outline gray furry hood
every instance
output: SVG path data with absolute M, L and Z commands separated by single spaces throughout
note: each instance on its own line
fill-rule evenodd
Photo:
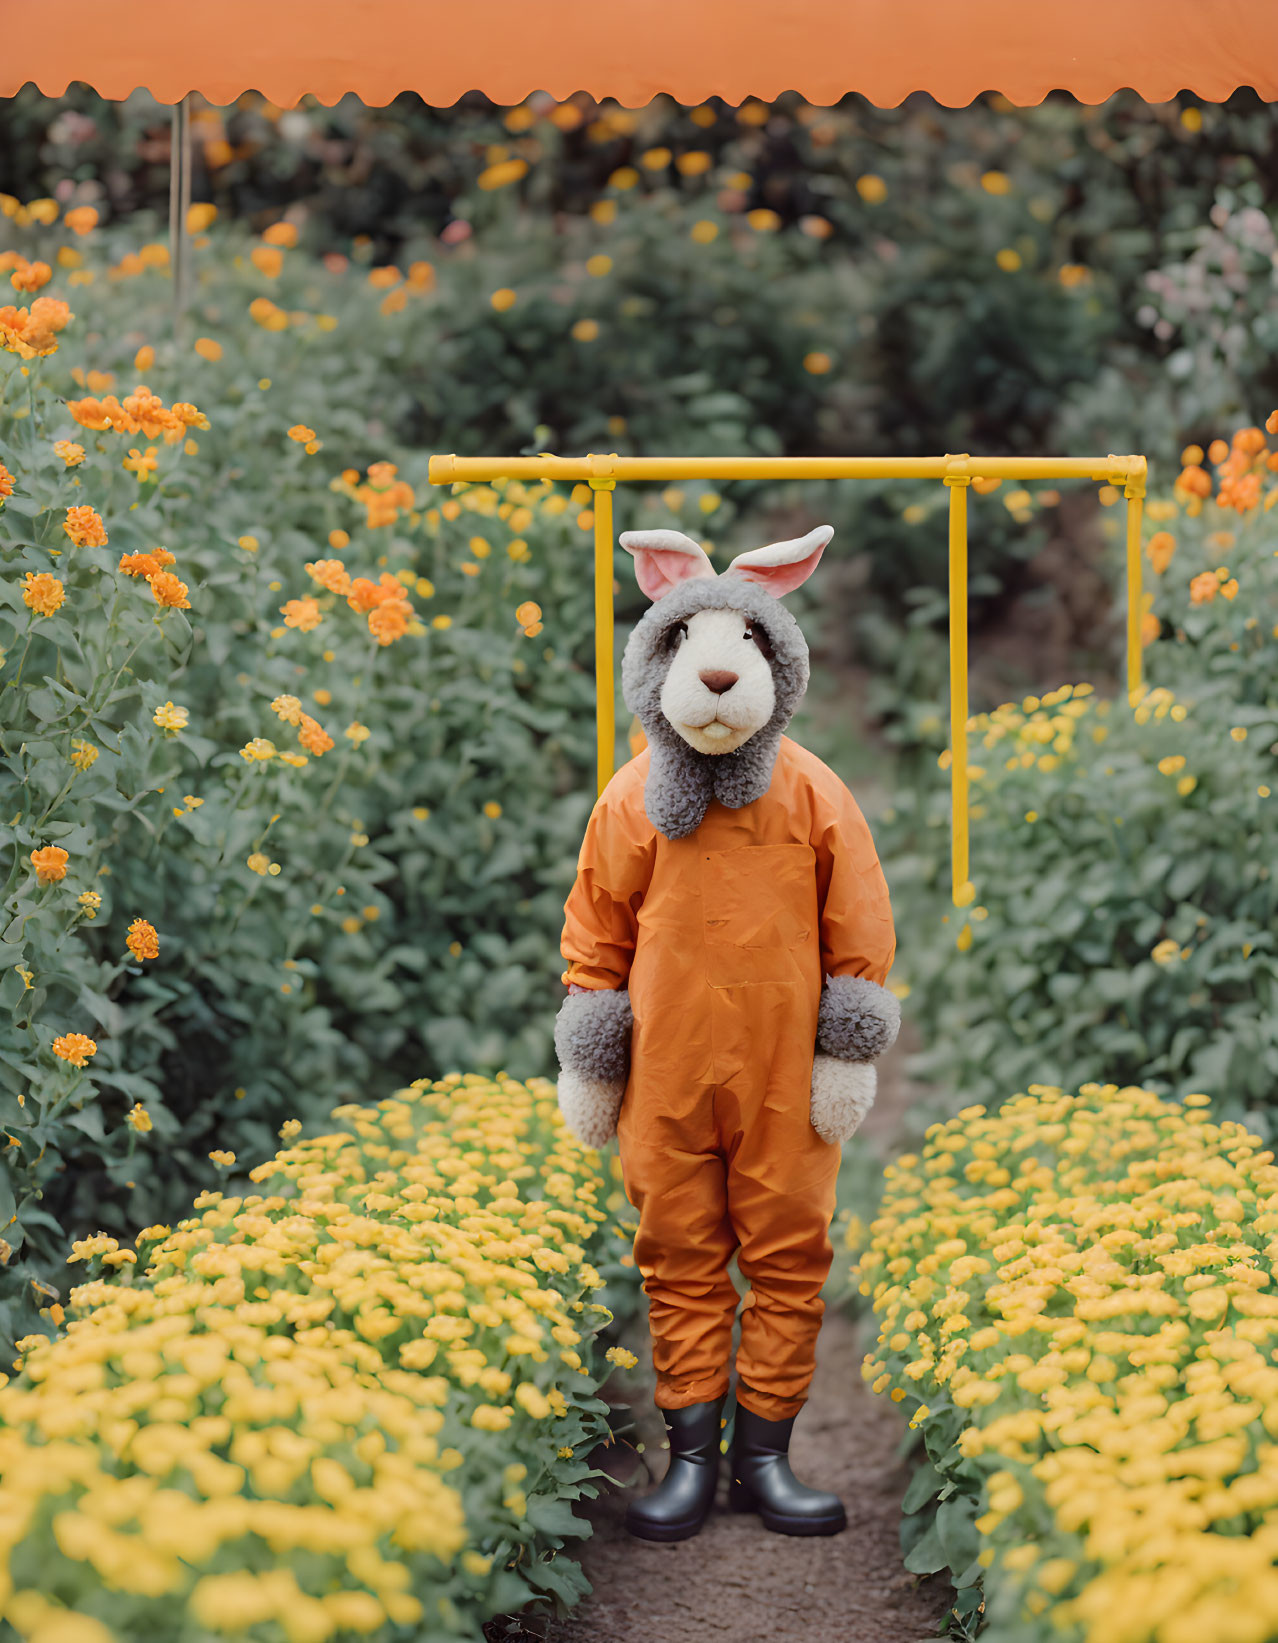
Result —
M 622 694 L 627 708 L 637 716 L 650 746 L 650 765 L 645 787 L 645 812 L 655 828 L 670 839 L 684 838 L 698 827 L 712 798 L 735 810 L 761 797 L 768 790 L 782 734 L 805 692 L 809 676 L 808 647 L 796 619 L 770 592 L 744 577 L 727 573 L 717 578 L 695 578 L 684 581 L 654 602 L 635 626 L 622 657 Z M 733 753 L 705 754 L 693 749 L 671 726 L 660 707 L 661 693 L 672 657 L 665 651 L 665 635 L 672 625 L 706 609 L 737 609 L 767 632 L 773 651 L 771 662 L 776 701 L 771 719 Z

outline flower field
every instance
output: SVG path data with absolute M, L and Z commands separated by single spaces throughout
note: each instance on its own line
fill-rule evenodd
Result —
M 906 1569 L 954 1577 L 953 1635 L 1020 1643 L 1269 1643 L 1278 1638 L 1271 1288 L 1277 1116 L 1278 423 L 1272 374 L 1272 117 L 1247 105 L 920 109 L 585 107 L 582 101 L 405 113 L 396 144 L 370 111 L 199 110 L 190 300 L 180 325 L 145 128 L 72 99 L 56 120 L 25 94 L 3 112 L 29 186 L 0 207 L 0 765 L 9 784 L 0 965 L 0 1361 L 0 1616 L 28 1643 L 479 1639 L 492 1615 L 575 1603 L 593 1446 L 610 1435 L 602 1381 L 630 1355 L 600 1338 L 642 1306 L 617 1165 L 571 1140 L 549 1083 L 562 907 L 594 788 L 591 492 L 539 483 L 429 488 L 429 453 L 1149 450 L 1143 688 L 1132 702 L 1106 686 L 1122 552 L 1117 491 L 973 486 L 972 648 L 1019 596 L 1070 594 L 1075 667 L 971 718 L 971 899 L 950 904 L 944 684 L 944 492 L 911 485 L 683 485 L 618 495 L 618 526 L 680 527 L 717 557 L 828 517 L 848 550 L 824 594 L 794 601 L 815 645 L 813 749 L 838 766 L 854 642 L 891 806 L 873 825 L 892 891 L 920 1093 L 908 1152 L 871 1174 L 873 1146 L 849 1146 L 841 1192 L 859 1261 L 837 1296 L 879 1321 L 866 1379 L 897 1402 L 925 1456 L 905 1500 Z M 1035 557 L 1063 543 L 1100 592 L 1050 578 Z M 621 553 L 615 590 L 622 632 L 643 606 Z
M 1038 1085 L 990 1113 L 978 1105 L 930 1128 L 922 1152 L 895 1158 L 857 1275 L 880 1321 L 879 1346 L 863 1369 L 922 1429 L 928 1457 L 906 1496 L 914 1533 L 906 1567 L 953 1569 L 969 1619 L 983 1579 L 987 1643 L 1033 1643 L 1038 1638 L 1097 1643 L 1262 1643 L 1278 1634 L 1278 1372 L 1272 1360 L 1278 1301 L 1270 1292 L 1278 1215 L 1278 1168 L 1257 1137 L 1235 1122 L 1212 1120 L 1207 1097 L 1190 1095 L 1180 1105 L 1139 1087 L 1087 1084 L 1075 1095 Z
M 972 807 L 972 902 L 955 910 L 948 897 L 948 752 L 941 751 L 916 787 L 903 782 L 884 830 L 897 866 L 892 885 L 902 932 L 901 965 L 926 1042 L 918 1068 L 966 1099 L 992 1104 L 1038 1080 L 1074 1089 L 1099 1065 L 1112 1077 L 1182 1095 L 1203 1091 L 1267 1139 L 1273 1134 L 1278 1053 L 1278 689 L 1278 530 L 1273 523 L 1278 461 L 1265 438 L 1278 430 L 1278 414 L 1265 430 L 1246 427 L 1209 450 L 1190 447 L 1175 485 L 1150 501 L 1146 545 L 1145 688 L 1133 705 L 1078 683 L 1002 705 L 969 721 Z M 935 751 L 939 720 L 915 721 Z
M 335 1109 L 333 1130 L 304 1139 L 290 1126 L 283 1151 L 248 1173 L 258 1193 L 204 1192 L 177 1227 L 148 1226 L 129 1248 L 102 1234 L 76 1243 L 69 1260 L 86 1264 L 59 1338 L 23 1338 L 21 1372 L 0 1388 L 0 1610 L 30 1643 L 116 1643 L 256 1635 L 313 1643 L 340 1636 L 476 1638 L 483 1618 L 538 1597 L 565 1603 L 581 1593 L 581 1575 L 562 1547 L 588 1530 L 570 1503 L 596 1491 L 585 1456 L 609 1430 L 596 1388 L 606 1370 L 594 1338 L 613 1315 L 599 1296 L 628 1284 L 615 1186 L 561 1124 L 553 1084 L 457 1075 L 405 1089 L 374 1105 Z

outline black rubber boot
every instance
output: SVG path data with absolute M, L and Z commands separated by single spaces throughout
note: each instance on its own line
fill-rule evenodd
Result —
M 715 1401 L 695 1404 L 679 1409 L 661 1411 L 668 1432 L 670 1460 L 668 1470 L 656 1490 L 630 1503 L 624 1519 L 627 1531 L 640 1538 L 655 1541 L 675 1541 L 691 1537 L 701 1529 L 713 1505 L 720 1471 L 722 1430 L 721 1421 L 726 1394 Z
M 779 1421 L 767 1420 L 736 1402 L 729 1502 L 732 1510 L 757 1512 L 766 1530 L 793 1535 L 833 1535 L 847 1527 L 845 1507 L 836 1495 L 806 1487 L 795 1478 L 788 1461 L 788 1447 L 795 1416 Z

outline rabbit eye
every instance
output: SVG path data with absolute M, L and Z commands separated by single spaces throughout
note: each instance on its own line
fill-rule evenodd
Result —
M 687 623 L 680 621 L 667 630 L 665 637 L 665 646 L 668 652 L 675 652 L 687 637 L 688 633 Z
M 770 661 L 774 655 L 774 651 L 768 635 L 762 627 L 754 624 L 747 624 L 743 637 L 747 640 L 753 641 L 766 659 Z

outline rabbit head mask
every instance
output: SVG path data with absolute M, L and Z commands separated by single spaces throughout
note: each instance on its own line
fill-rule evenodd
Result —
M 823 525 L 799 539 L 766 546 L 740 555 L 719 575 L 700 546 L 677 530 L 623 532 L 619 542 L 634 557 L 637 582 L 653 603 L 633 629 L 622 658 L 624 703 L 640 720 L 650 748 L 650 766 L 645 788 L 645 810 L 654 827 L 671 839 L 684 837 L 698 826 L 712 797 L 732 809 L 747 805 L 767 792 L 782 733 L 806 690 L 809 673 L 808 649 L 797 622 L 778 600 L 810 576 L 834 531 Z

